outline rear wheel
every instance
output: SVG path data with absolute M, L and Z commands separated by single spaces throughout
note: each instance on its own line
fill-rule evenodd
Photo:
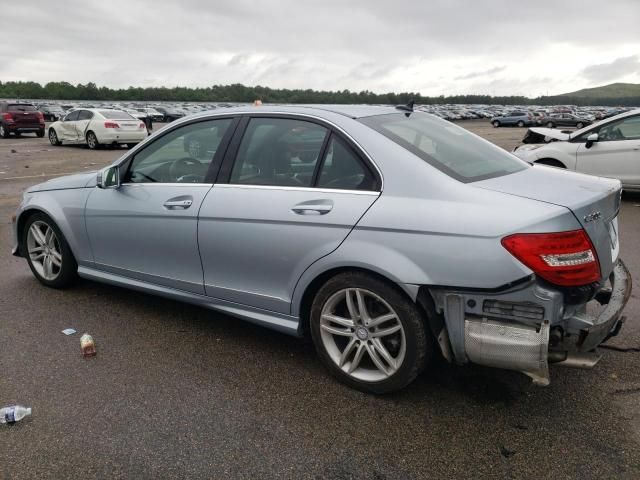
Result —
M 77 263 L 63 235 L 55 223 L 46 215 L 42 213 L 36 213 L 27 219 L 23 232 L 23 243 L 26 253 L 27 260 L 34 275 L 42 284 L 54 288 L 63 288 L 69 286 L 77 277 Z
M 57 135 L 56 131 L 52 128 L 51 128 L 48 135 L 51 145 L 56 146 L 62 145 L 58 138 Z
M 500 122 L 496 120 L 497 121 L 492 122 L 493 127 L 496 128 L 500 127 Z
M 396 289 L 382 280 L 359 272 L 347 272 L 336 276 L 327 282 L 317 293 L 312 304 L 310 322 L 311 336 L 321 361 L 338 380 L 354 388 L 370 393 L 385 393 L 400 389 L 411 383 L 424 368 L 432 349 L 431 337 L 428 336 L 422 316 L 417 306 Z
M 576 124 L 576 128 L 578 129 L 582 129 L 584 126 L 583 122 L 579 122 Z
M 555 126 L 553 122 L 547 122 L 546 126 L 549 128 L 554 128 Z
M 9 138 L 10 133 L 2 123 L 0 123 L 0 137 L 5 138 Z
M 90 131 L 89 131 L 86 136 L 86 142 L 88 147 L 93 150 L 97 149 L 101 146 L 100 145 L 96 136 L 94 132 Z
M 44 129 L 40 129 L 36 134 L 38 138 L 43 138 L 45 134 L 45 130 Z
M 518 121 L 517 126 L 521 128 L 525 126 L 524 122 L 522 121 Z
M 130 149 L 134 148 L 137 144 L 133 143 L 129 143 L 125 145 L 128 147 L 126 148 Z

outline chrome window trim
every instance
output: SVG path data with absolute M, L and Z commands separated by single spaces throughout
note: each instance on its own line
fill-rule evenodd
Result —
M 334 189 L 308 187 L 282 186 L 262 185 L 215 183 L 213 188 L 223 188 L 227 189 L 231 188 L 246 189 L 271 190 L 299 191 L 308 192 L 333 193 L 342 193 L 360 195 L 378 196 L 382 193 L 378 191 L 362 190 Z
M 179 186 L 186 187 L 192 186 L 203 187 L 211 187 L 214 185 L 211 183 L 199 183 L 177 182 L 169 182 L 165 183 L 159 182 L 140 182 L 138 183 L 131 182 L 127 183 L 121 183 L 120 185 L 121 187 L 126 186 L 133 186 L 137 187 L 142 186 L 151 186 L 155 187 L 164 186 L 162 187 L 170 186 L 175 187 Z
M 255 111 L 231 112 L 223 111 L 212 113 L 208 112 L 202 116 L 184 117 L 171 123 L 168 127 L 163 127 L 158 133 L 162 132 L 163 136 L 178 128 L 185 125 L 219 117 L 256 116 L 268 117 L 270 115 L 284 115 L 314 119 L 324 122 L 334 128 L 351 141 L 366 158 L 376 171 L 380 178 L 380 189 L 371 192 L 381 193 L 384 189 L 384 177 L 379 167 L 365 149 L 346 131 L 341 127 L 330 120 L 320 116 L 306 113 L 280 111 L 276 110 L 270 111 L 266 107 L 264 112 L 259 109 Z M 141 142 L 142 147 L 129 152 L 114 164 L 119 166 L 129 160 L 133 154 L 145 148 L 144 142 Z M 164 132 L 165 128 L 168 131 Z

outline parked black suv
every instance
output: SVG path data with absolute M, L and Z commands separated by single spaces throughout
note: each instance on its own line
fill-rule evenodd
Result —
M 8 138 L 12 132 L 17 136 L 23 133 L 36 133 L 38 137 L 43 137 L 45 133 L 45 123 L 43 115 L 33 104 L 4 101 L 0 103 L 0 137 Z

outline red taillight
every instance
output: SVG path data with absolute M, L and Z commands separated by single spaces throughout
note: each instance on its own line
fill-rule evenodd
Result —
M 596 252 L 585 231 L 581 229 L 573 231 L 554 233 L 532 234 L 516 234 L 503 238 L 501 243 L 508 251 L 529 268 L 537 275 L 551 283 L 561 286 L 580 286 L 589 284 L 600 280 L 600 268 Z
M 40 121 L 44 122 L 44 116 L 42 112 L 38 111 L 36 114 L 39 120 L 42 120 Z
M 140 123 L 138 128 L 142 129 L 146 128 L 145 124 L 144 123 Z
M 114 122 L 107 121 L 105 122 L 104 123 L 104 127 L 107 128 L 119 128 L 119 124 Z
M 11 114 L 9 113 L 3 113 L 2 116 L 3 119 L 6 120 L 13 120 L 13 118 Z

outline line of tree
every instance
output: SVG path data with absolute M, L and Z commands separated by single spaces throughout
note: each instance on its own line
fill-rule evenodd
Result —
M 514 105 L 588 105 L 633 106 L 640 105 L 640 97 L 608 98 L 589 98 L 565 96 L 545 96 L 534 98 L 519 96 L 458 95 L 430 97 L 414 92 L 392 93 L 378 94 L 367 90 L 356 92 L 348 90 L 334 91 L 320 91 L 309 89 L 273 89 L 268 87 L 237 84 L 190 88 L 186 87 L 133 87 L 114 89 L 104 86 L 99 87 L 93 82 L 74 85 L 67 82 L 49 82 L 43 86 L 36 82 L 0 82 L 0 98 L 33 100 L 37 99 L 107 101 L 146 101 L 207 102 L 252 102 L 257 99 L 270 103 L 362 104 L 403 104 L 412 99 L 419 104 L 491 104 Z

